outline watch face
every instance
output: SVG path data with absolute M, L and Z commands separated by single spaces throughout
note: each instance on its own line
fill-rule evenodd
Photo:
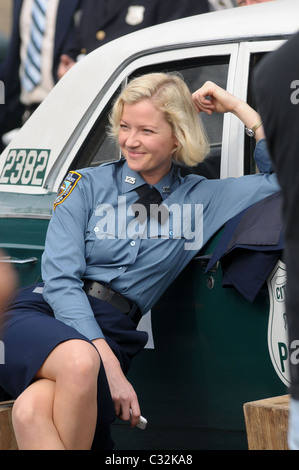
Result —
M 249 137 L 253 137 L 255 134 L 255 133 L 252 129 L 246 128 L 245 129 L 246 133 Z

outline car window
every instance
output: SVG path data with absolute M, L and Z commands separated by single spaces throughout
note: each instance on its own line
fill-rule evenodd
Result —
M 219 57 L 209 57 L 183 60 L 166 63 L 151 65 L 136 70 L 128 78 L 128 80 L 145 73 L 158 72 L 168 72 L 177 71 L 183 76 L 192 93 L 203 85 L 207 80 L 212 80 L 222 87 L 226 88 L 228 72 L 229 56 L 221 56 Z M 72 165 L 72 169 L 77 169 L 89 166 L 96 166 L 105 162 L 118 159 L 119 155 L 117 147 L 115 144 L 106 134 L 108 123 L 108 116 L 114 100 L 119 92 L 119 89 L 110 101 L 94 126 Z M 204 162 L 195 167 L 190 168 L 182 167 L 181 170 L 182 174 L 195 173 L 200 174 L 208 178 L 220 178 L 221 145 L 222 141 L 223 115 L 217 114 L 210 116 L 202 114 L 199 116 L 203 121 L 205 127 L 210 141 L 211 150 L 209 155 Z

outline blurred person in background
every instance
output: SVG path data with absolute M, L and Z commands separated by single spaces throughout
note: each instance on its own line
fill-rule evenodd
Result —
M 220 10 L 231 8 L 234 8 L 236 5 L 236 0 L 209 0 L 210 8 L 211 11 Z
M 15 271 L 12 267 L 7 258 L 6 258 L 4 253 L 0 251 L 0 333 L 1 331 L 2 322 L 3 316 L 2 318 L 2 313 L 5 309 L 8 300 L 17 287 L 17 277 Z M 1 341 L 1 335 L 0 338 Z
M 82 15 L 80 23 L 76 29 L 76 33 L 74 41 L 68 51 L 62 55 L 58 74 L 60 78 L 75 64 L 77 60 L 101 46 L 112 40 L 141 29 L 169 21 L 210 11 L 210 5 L 208 0 L 138 0 L 136 3 L 130 0 L 84 0 L 82 7 Z
M 57 70 L 61 56 L 72 42 L 75 26 L 79 20 L 81 0 L 14 0 L 13 5 L 12 31 L 7 51 L 4 60 L 0 65 L 0 79 L 5 85 L 5 105 L 0 107 L 0 152 L 7 143 L 2 141 L 3 134 L 20 127 L 47 95 L 58 81 Z

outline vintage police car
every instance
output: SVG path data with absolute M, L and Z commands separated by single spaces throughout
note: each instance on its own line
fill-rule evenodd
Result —
M 107 44 L 83 59 L 63 78 L 0 156 L 0 246 L 18 270 L 21 285 L 36 282 L 40 275 L 40 262 L 54 199 L 67 171 L 89 166 L 95 166 L 120 156 L 105 135 L 108 112 L 117 93 L 130 77 L 152 71 L 180 71 L 193 91 L 209 78 L 255 106 L 251 85 L 253 69 L 264 55 L 282 45 L 299 27 L 299 2 L 295 0 L 278 0 L 257 5 L 226 10 L 183 19 L 144 30 Z M 282 261 L 277 265 L 269 282 L 250 303 L 237 289 L 222 288 L 222 268 L 220 262 L 205 274 L 205 266 L 221 235 L 217 233 L 169 289 L 146 319 L 151 333 L 149 344 L 135 361 L 129 375 L 139 395 L 142 413 L 149 421 L 147 431 L 131 430 L 127 424 L 115 423 L 114 430 L 117 449 L 247 449 L 245 424 L 242 407 L 245 402 L 288 393 L 287 354 L 284 325 L 278 321 L 278 335 L 273 333 L 276 293 L 280 294 L 279 307 L 283 309 L 285 270 Z M 211 178 L 238 176 L 254 172 L 252 140 L 245 135 L 243 124 L 228 113 L 224 116 L 203 116 L 211 142 L 211 155 L 194 171 Z

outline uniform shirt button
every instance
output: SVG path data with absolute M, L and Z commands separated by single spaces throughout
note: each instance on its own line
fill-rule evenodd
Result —
M 95 227 L 94 230 L 95 233 L 99 232 L 99 228 L 97 227 Z
M 135 241 L 131 241 L 130 244 L 132 247 L 136 245 L 136 242 Z
M 97 40 L 101 41 L 105 39 L 106 35 L 105 31 L 101 30 L 99 30 L 96 35 Z

